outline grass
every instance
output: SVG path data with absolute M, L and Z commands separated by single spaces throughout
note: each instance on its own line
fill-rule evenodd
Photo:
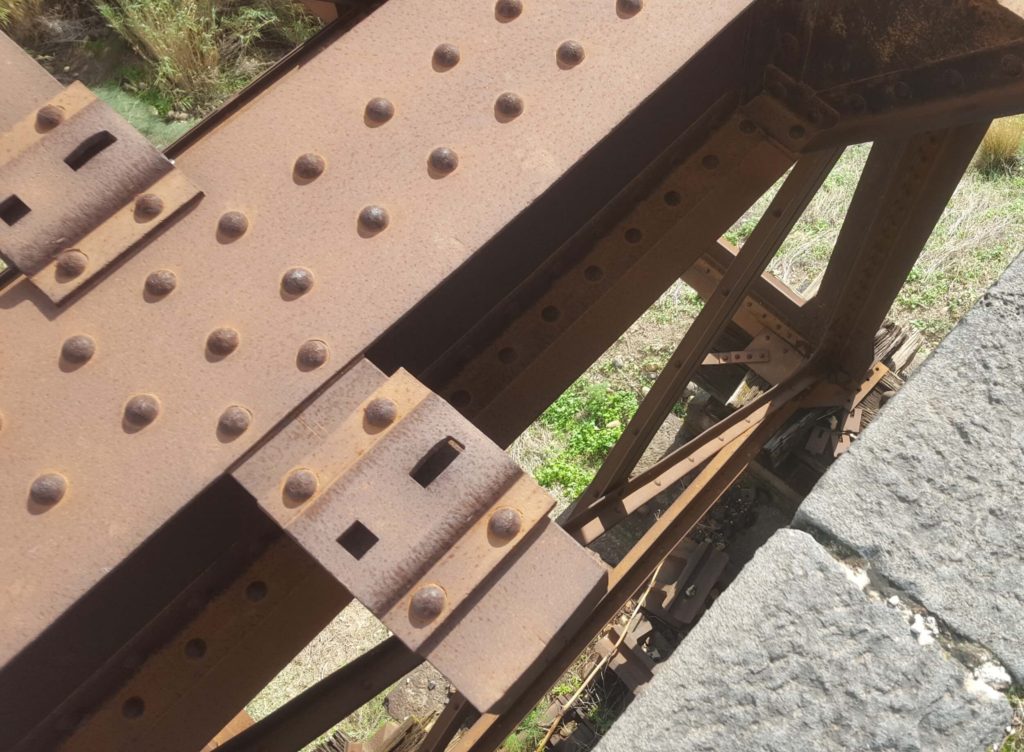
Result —
M 319 21 L 292 0 L 257 0 L 245 3 L 231 0 L 100 0 L 96 5 L 98 11 L 111 28 L 129 44 L 147 65 L 142 67 L 140 80 L 132 82 L 162 114 L 175 111 L 202 113 L 211 109 L 253 77 L 268 63 L 266 56 L 258 54 L 261 45 L 290 47 L 304 40 L 318 28 Z
M 1007 737 L 998 748 L 999 752 L 1024 752 L 1024 687 L 1016 686 L 1011 688 L 1008 694 L 1008 698 L 1014 710 L 1014 715 Z
M 115 110 L 153 143 L 158 148 L 164 148 L 183 134 L 198 121 L 193 118 L 182 121 L 170 121 L 160 116 L 155 108 L 115 84 L 107 83 L 92 87 L 93 92 Z
M 994 122 L 986 134 L 976 157 L 975 164 L 980 173 L 987 174 L 1005 172 L 1019 165 L 1021 149 L 1024 142 L 1024 118 L 1017 117 L 1002 119 Z

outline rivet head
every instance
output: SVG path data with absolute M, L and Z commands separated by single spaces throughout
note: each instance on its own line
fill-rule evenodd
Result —
M 488 523 L 488 530 L 495 537 L 503 541 L 508 541 L 515 537 L 522 530 L 522 516 L 516 509 L 505 507 L 495 511 Z
M 617 0 L 616 7 L 618 14 L 623 17 L 631 17 L 639 13 L 643 7 L 643 0 Z
M 30 498 L 38 504 L 49 505 L 57 504 L 65 495 L 67 490 L 67 480 L 63 475 L 56 473 L 46 473 L 37 477 L 32 483 L 30 489 Z
M 451 173 L 458 167 L 459 161 L 458 155 L 450 148 L 446 147 L 438 147 L 431 151 L 429 158 L 429 166 L 432 171 L 439 174 L 446 175 Z
M 574 67 L 583 61 L 585 57 L 585 52 L 582 44 L 576 41 L 568 40 L 560 44 L 555 55 L 560 66 L 567 67 Z
M 1019 76 L 1024 70 L 1024 62 L 1019 56 L 1012 54 L 1007 54 L 1002 57 L 1000 62 L 1001 68 L 1004 74 L 1011 77 Z
M 36 116 L 36 122 L 38 127 L 42 130 L 49 130 L 56 127 L 62 123 L 64 119 L 64 112 L 62 108 L 56 105 L 48 104 L 38 110 Z
M 250 427 L 252 420 L 252 413 L 245 408 L 237 405 L 233 405 L 225 409 L 218 420 L 218 432 L 229 437 L 236 437 L 241 435 Z
M 295 267 L 287 271 L 283 276 L 281 282 L 281 287 L 283 291 L 289 295 L 296 296 L 300 296 L 308 292 L 314 285 L 314 276 L 310 270 L 302 267 Z
M 517 94 L 510 92 L 505 92 L 498 96 L 495 103 L 495 111 L 500 120 L 511 120 L 521 115 L 524 109 L 524 104 L 522 98 Z
M 163 199 L 158 195 L 151 193 L 145 193 L 136 198 L 134 207 L 136 216 L 142 219 L 151 219 L 156 217 L 163 211 L 164 205 Z
M 368 123 L 379 125 L 387 122 L 394 116 L 395 110 L 394 105 L 386 98 L 377 97 L 370 100 L 365 107 L 364 117 Z
M 131 426 L 140 427 L 148 426 L 158 417 L 160 410 L 159 400 L 152 394 L 140 394 L 130 398 L 124 407 L 124 418 Z
M 206 345 L 208 350 L 213 354 L 219 356 L 227 356 L 236 350 L 240 343 L 240 335 L 235 329 L 228 327 L 221 327 L 211 332 L 208 336 Z
M 446 603 L 446 594 L 441 588 L 435 585 L 428 585 L 419 589 L 412 597 L 410 604 L 410 615 L 414 621 L 423 622 L 430 622 L 437 618 L 444 610 Z
M 391 398 L 374 398 L 364 409 L 364 416 L 368 424 L 377 427 L 382 428 L 392 424 L 397 416 L 397 405 Z
M 324 341 L 313 339 L 307 341 L 300 346 L 297 356 L 297 363 L 300 370 L 308 371 L 313 370 L 322 366 L 326 363 L 329 357 L 329 347 Z
M 175 289 L 177 281 L 176 276 L 172 271 L 166 270 L 156 270 L 148 275 L 145 282 L 145 291 L 152 295 L 161 297 L 167 295 Z
M 449 70 L 457 65 L 460 61 L 460 51 L 454 44 L 444 43 L 439 45 L 434 51 L 432 61 L 435 69 L 441 71 Z
M 320 176 L 325 170 L 326 163 L 323 157 L 315 153 L 307 153 L 300 156 L 296 161 L 294 167 L 294 172 L 297 177 L 306 180 L 313 180 Z
M 65 251 L 60 254 L 56 262 L 56 270 L 58 274 L 68 279 L 75 278 L 84 272 L 88 264 L 88 257 L 83 253 L 76 249 L 71 249 Z
M 218 222 L 218 232 L 223 236 L 227 238 L 238 238 L 245 234 L 249 226 L 248 219 L 244 213 L 232 210 L 222 214 Z
M 315 473 L 306 468 L 300 468 L 291 472 L 286 478 L 283 491 L 285 496 L 291 501 L 300 503 L 310 500 L 318 489 L 318 479 Z
M 390 220 L 387 210 L 382 207 L 374 205 L 364 207 L 360 212 L 358 219 L 360 229 L 366 233 L 375 234 L 380 232 L 387 228 Z
M 522 0 L 498 0 L 495 5 L 495 15 L 498 20 L 505 22 L 513 20 L 519 17 L 523 10 L 523 5 Z
M 75 335 L 65 340 L 61 349 L 61 357 L 69 363 L 76 364 L 81 364 L 86 362 L 92 358 L 95 352 L 95 343 L 93 339 L 86 335 Z

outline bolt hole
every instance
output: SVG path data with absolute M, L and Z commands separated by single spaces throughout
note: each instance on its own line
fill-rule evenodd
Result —
M 719 166 L 720 162 L 719 158 L 715 155 L 706 155 L 702 160 L 702 164 L 705 169 L 712 170 L 716 169 Z
M 427 488 L 452 464 L 465 449 L 464 444 L 449 436 L 433 446 L 416 465 L 409 474 L 421 487 Z
M 67 156 L 64 161 L 72 170 L 78 171 L 103 151 L 116 142 L 117 138 L 108 131 L 102 131 L 91 136 L 84 141 Z
M 197 660 L 202 659 L 205 655 L 207 651 L 207 645 L 205 641 L 199 638 L 195 638 L 188 641 L 185 646 L 184 649 L 185 656 L 190 659 Z
M 122 716 L 127 719 L 136 719 L 141 717 L 145 711 L 145 704 L 142 697 L 134 696 L 125 700 L 122 706 Z
M 790 137 L 795 140 L 803 139 L 806 134 L 805 128 L 799 125 L 795 125 L 790 128 L 789 133 Z
M 681 204 L 682 199 L 681 194 L 677 191 L 667 191 L 663 197 L 664 203 L 669 206 L 677 206 Z
M 637 228 L 628 228 L 625 232 L 624 236 L 626 241 L 631 244 L 637 244 L 642 240 L 643 234 L 641 230 Z
M 558 320 L 561 314 L 560 310 L 554 306 L 548 306 L 543 309 L 541 313 L 541 317 L 545 322 L 552 323 Z
M 246 598 L 251 602 L 258 602 L 263 600 L 266 596 L 268 592 L 268 587 L 265 582 L 256 580 L 248 584 L 245 591 Z
M 29 214 L 31 210 L 17 195 L 12 195 L 0 203 L 0 217 L 8 226 L 12 226 Z
M 378 542 L 379 538 L 360 522 L 356 520 L 342 535 L 337 538 L 337 542 L 351 555 L 357 560 L 361 560 Z
M 498 354 L 498 358 L 500 362 L 507 365 L 516 361 L 517 357 L 517 353 L 515 349 L 510 347 L 507 347 L 500 350 Z
M 584 270 L 584 275 L 585 279 L 591 282 L 595 282 L 599 281 L 603 278 L 604 274 L 603 270 L 599 266 L 591 265 Z

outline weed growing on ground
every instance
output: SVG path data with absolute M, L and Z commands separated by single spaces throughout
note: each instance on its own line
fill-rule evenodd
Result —
M 994 121 L 984 137 L 975 160 L 976 167 L 982 174 L 989 175 L 1004 173 L 1012 170 L 1019 166 L 1022 146 L 1024 146 L 1024 117 L 1017 116 Z
M 999 747 L 999 752 L 1024 752 L 1024 687 L 1014 686 L 1008 693 L 1008 698 L 1014 710 L 1014 714 L 1007 737 Z
M 199 114 L 207 111 L 243 86 L 269 64 L 271 56 L 263 55 L 257 45 L 293 46 L 313 33 L 319 25 L 316 18 L 289 0 L 261 0 L 245 4 L 222 0 L 97 0 L 96 7 L 109 26 L 128 42 L 146 64 L 126 74 L 130 84 L 163 115 L 176 110 Z
M 638 397 L 634 391 L 616 390 L 603 383 L 595 383 L 584 375 L 541 415 L 540 422 L 565 439 L 561 451 L 548 458 L 534 473 L 539 483 L 546 487 L 557 487 L 570 498 L 578 497 L 589 483 L 604 457 L 621 435 L 624 427 L 638 407 Z

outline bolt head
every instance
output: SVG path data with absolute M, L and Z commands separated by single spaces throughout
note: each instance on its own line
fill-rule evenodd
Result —
M 1024 70 L 1024 61 L 1018 56 L 1014 54 L 1007 54 L 1002 57 L 1000 63 L 1001 68 L 1004 74 L 1011 77 L 1019 76 Z
M 76 364 L 83 364 L 92 358 L 95 352 L 95 341 L 87 335 L 75 335 L 65 340 L 61 349 L 61 357 L 69 363 Z
M 236 239 L 244 235 L 250 225 L 245 214 L 239 211 L 228 211 L 221 215 L 218 222 L 218 232 L 225 238 L 232 239 Z
M 151 193 L 146 193 L 137 197 L 135 203 L 135 213 L 137 218 L 144 219 L 151 219 L 156 217 L 163 211 L 164 205 L 163 199 L 158 195 Z
M 617 0 L 616 6 L 618 15 L 621 17 L 631 17 L 639 13 L 643 7 L 643 0 Z
M 494 537 L 502 541 L 509 541 L 519 534 L 522 528 L 522 516 L 516 509 L 505 507 L 495 511 L 492 515 L 488 523 L 488 530 Z
M 285 480 L 283 492 L 286 498 L 297 503 L 308 501 L 317 492 L 319 483 L 316 474 L 306 468 L 300 468 L 291 472 Z
M 300 370 L 307 371 L 313 370 L 322 366 L 326 363 L 329 357 L 329 347 L 324 341 L 315 339 L 307 341 L 300 346 L 297 356 L 297 363 Z
M 314 180 L 324 172 L 326 165 L 324 158 L 318 154 L 314 153 L 307 153 L 300 156 L 296 161 L 294 167 L 294 172 L 296 176 L 304 180 Z
M 377 97 L 370 100 L 366 105 L 364 115 L 366 121 L 371 124 L 378 125 L 386 123 L 394 116 L 395 112 L 394 106 L 387 98 Z
M 413 621 L 426 623 L 435 620 L 444 610 L 446 603 L 446 594 L 441 588 L 435 585 L 428 585 L 419 589 L 412 597 L 410 604 L 410 615 Z
M 76 249 L 70 249 L 61 253 L 57 259 L 56 264 L 56 270 L 59 275 L 65 278 L 72 279 L 77 277 L 84 272 L 88 264 L 88 257 L 83 253 Z
M 375 427 L 382 428 L 391 425 L 397 417 L 397 404 L 392 400 L 388 398 L 376 398 L 367 404 L 364 410 L 364 417 L 368 424 Z
M 363 208 L 360 212 L 358 220 L 360 229 L 364 232 L 370 234 L 375 234 L 381 232 L 388 226 L 390 219 L 387 210 L 382 207 L 374 205 L 370 205 Z
M 513 20 L 519 17 L 523 10 L 523 5 L 522 0 L 498 0 L 495 5 L 495 16 L 499 21 L 506 22 Z
M 240 335 L 235 329 L 228 327 L 221 327 L 210 333 L 207 339 L 207 348 L 211 354 L 223 357 L 228 355 L 235 351 L 240 343 Z
M 439 174 L 444 175 L 450 174 L 458 167 L 459 161 L 458 155 L 451 149 L 447 147 L 438 147 L 431 152 L 429 158 L 429 166 L 432 171 Z
M 241 435 L 250 427 L 252 419 L 252 413 L 245 408 L 237 405 L 231 405 L 223 412 L 218 420 L 218 432 L 229 437 L 236 437 Z
M 439 71 L 447 71 L 454 67 L 459 63 L 461 58 L 459 49 L 454 44 L 442 43 L 434 51 L 432 60 L 434 68 Z
M 300 296 L 310 291 L 314 285 L 314 276 L 310 270 L 302 267 L 295 267 L 287 271 L 283 276 L 281 282 L 281 287 L 283 291 L 289 295 L 296 296 Z
M 176 276 L 172 271 L 166 270 L 157 270 L 148 275 L 145 282 L 145 289 L 150 295 L 163 297 L 174 290 L 177 282 Z
M 160 411 L 160 402 L 156 396 L 149 394 L 140 394 L 130 398 L 124 407 L 124 418 L 126 422 L 135 427 L 139 428 L 147 426 L 153 422 L 158 416 Z
M 584 61 L 585 53 L 583 46 L 578 41 L 568 40 L 560 44 L 556 53 L 556 57 L 559 65 L 566 68 L 573 67 Z
M 46 473 L 37 477 L 33 482 L 30 488 L 30 497 L 36 503 L 44 505 L 52 505 L 58 503 L 65 496 L 67 489 L 67 480 L 63 475 L 56 473 Z
M 56 127 L 62 123 L 64 119 L 64 112 L 62 108 L 55 105 L 49 104 L 44 106 L 37 111 L 36 118 L 37 127 L 41 130 L 50 130 Z
M 513 119 L 521 115 L 524 109 L 524 102 L 520 96 L 511 92 L 504 92 L 496 99 L 495 106 L 495 112 L 499 119 L 505 121 Z

